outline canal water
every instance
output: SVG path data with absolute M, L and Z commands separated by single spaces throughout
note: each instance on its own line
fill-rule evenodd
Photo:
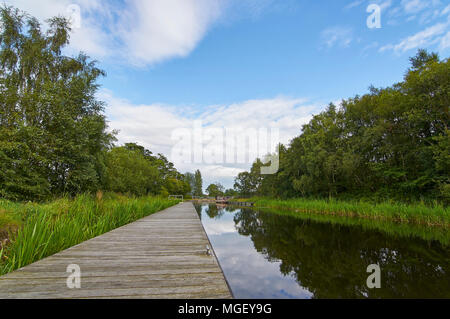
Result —
M 225 207 L 197 204 L 196 208 L 235 298 L 428 298 L 450 298 L 450 246 L 438 240 L 423 239 L 423 237 L 371 228 L 356 224 L 348 225 L 324 221 L 315 221 L 309 218 L 299 218 L 250 209 Z M 373 273 L 366 270 L 372 263 L 380 266 L 380 288 L 367 288 L 367 278 Z

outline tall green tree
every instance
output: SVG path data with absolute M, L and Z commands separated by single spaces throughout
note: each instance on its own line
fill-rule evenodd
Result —
M 203 194 L 203 183 L 202 176 L 200 170 L 196 170 L 195 175 L 194 173 L 195 182 L 193 191 L 195 196 L 202 196 Z
M 139 155 L 139 157 L 144 158 L 150 166 L 157 170 L 158 175 L 150 175 L 146 178 L 152 178 L 152 188 L 148 190 L 149 193 L 154 194 L 159 194 L 166 196 L 171 194 L 178 195 L 186 195 L 192 192 L 190 183 L 186 178 L 186 176 L 178 172 L 173 164 L 162 154 L 154 155 L 151 151 L 136 143 L 125 143 L 124 148 Z
M 219 196 L 223 196 L 224 194 L 225 189 L 224 186 L 219 183 L 213 183 L 215 184 L 211 184 L 206 188 L 206 192 L 207 192 L 209 196 L 214 197 Z
M 160 177 L 157 168 L 150 163 L 139 150 L 132 150 L 126 147 L 114 147 L 106 154 L 106 189 L 110 191 L 137 195 L 158 194 L 160 189 Z
M 234 188 L 237 192 L 244 196 L 250 196 L 261 195 L 261 189 L 260 189 L 263 178 L 261 174 L 261 167 L 264 165 L 260 159 L 256 159 L 251 168 L 249 172 L 245 172 L 239 173 L 235 179 Z
M 100 187 L 105 167 L 102 155 L 113 139 L 112 135 L 107 132 L 107 125 L 103 113 L 104 103 L 95 99 L 98 88 L 97 79 L 105 74 L 84 53 L 72 58 L 62 55 L 62 50 L 69 42 L 70 26 L 66 19 L 58 17 L 48 20 L 48 29 L 44 33 L 39 22 L 34 18 L 12 7 L 2 6 L 0 10 L 0 168 L 0 196 L 12 199 L 43 199 L 52 194 L 73 193 L 94 190 Z
M 188 172 L 184 174 L 184 181 L 188 184 L 189 184 L 190 191 L 189 192 L 190 195 L 193 195 L 195 187 L 195 174 Z

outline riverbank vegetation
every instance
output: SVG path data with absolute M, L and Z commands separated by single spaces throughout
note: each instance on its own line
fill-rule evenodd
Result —
M 309 123 L 303 126 L 302 133 L 287 145 L 279 145 L 279 168 L 276 174 L 263 175 L 259 172 L 264 165 L 261 159 L 257 159 L 249 171 L 241 173 L 236 177 L 234 187 L 241 197 L 264 197 L 273 199 L 256 199 L 257 206 L 287 208 L 305 212 L 326 212 L 332 214 L 388 219 L 433 225 L 449 225 L 450 181 L 450 137 L 449 133 L 450 77 L 450 59 L 440 60 L 437 54 L 419 50 L 418 54 L 411 58 L 411 66 L 407 71 L 402 82 L 386 88 L 371 88 L 369 93 L 342 101 L 340 107 L 330 104 L 327 110 L 313 117 Z
M 267 209 L 261 208 L 260 211 L 268 214 L 272 214 L 284 216 L 290 216 L 307 221 L 311 221 L 336 225 L 358 227 L 367 230 L 374 230 L 398 238 L 419 238 L 429 242 L 436 241 L 446 246 L 450 246 L 450 233 L 447 227 L 431 227 L 421 224 L 398 222 L 383 218 L 379 219 L 365 218 L 355 218 L 343 215 L 331 215 L 314 212 L 307 212 L 299 213 L 291 209 Z
M 130 197 L 109 193 L 103 194 L 99 192 L 96 196 L 88 194 L 81 194 L 72 199 L 68 197 L 61 198 L 47 203 L 16 203 L 5 200 L 0 200 L 0 229 L 5 229 L 1 234 L 2 247 L 0 247 L 0 275 L 10 272 L 87 240 L 132 222 L 178 203 L 177 201 L 159 197 Z
M 255 207 L 262 208 L 270 208 L 288 211 L 286 213 L 293 215 L 298 215 L 310 213 L 348 217 L 357 217 L 376 220 L 417 224 L 432 226 L 450 227 L 450 208 L 438 203 L 428 205 L 418 202 L 409 204 L 396 202 L 385 202 L 349 201 L 331 199 L 315 199 L 301 198 L 282 200 L 266 198 L 253 198 L 249 200 L 255 203 Z

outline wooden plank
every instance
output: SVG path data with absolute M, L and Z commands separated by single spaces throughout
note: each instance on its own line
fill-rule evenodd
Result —
M 205 286 L 188 286 L 186 287 L 168 287 L 146 288 L 120 288 L 98 289 L 76 289 L 60 291 L 42 291 L 20 292 L 10 293 L 7 298 L 16 299 L 66 299 L 73 298 L 77 299 L 81 298 L 118 297 L 127 296 L 130 298 L 142 297 L 140 298 L 160 298 L 165 295 L 170 299 L 172 294 L 178 298 L 194 299 L 197 298 L 204 298 L 209 295 L 214 295 L 218 294 L 222 295 L 227 292 L 223 289 L 218 289 L 216 285 L 211 287 Z
M 191 286 L 201 286 L 200 289 L 206 287 L 215 287 L 217 282 L 221 282 L 224 278 L 217 274 L 197 274 L 193 275 L 180 275 L 176 277 L 161 276 L 163 277 L 152 276 L 148 277 L 140 276 L 97 277 L 84 278 L 81 288 L 85 290 L 119 288 L 127 288 L 131 289 L 136 288 L 164 288 L 169 287 L 173 288 Z M 61 277 L 57 280 L 50 278 L 45 279 L 41 278 L 37 279 L 26 279 L 18 280 L 6 280 L 2 285 L 2 293 L 12 292 L 16 293 L 20 292 L 37 291 L 47 292 L 51 291 L 58 292 L 60 284 L 65 285 L 66 279 Z
M 182 203 L 87 241 L 4 276 L 0 277 L 0 298 L 172 298 L 233 298 L 223 273 L 214 254 L 210 255 L 206 254 L 206 246 L 210 244 L 197 213 L 191 203 Z M 68 289 L 66 282 L 69 275 L 66 271 L 69 264 L 77 264 L 81 270 L 81 289 Z

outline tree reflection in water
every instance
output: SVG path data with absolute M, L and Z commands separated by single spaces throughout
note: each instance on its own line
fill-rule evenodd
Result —
M 428 242 L 415 237 L 401 238 L 378 231 L 372 231 L 356 226 L 345 226 L 290 217 L 247 209 L 214 209 L 211 204 L 205 211 L 210 218 L 220 220 L 226 210 L 231 211 L 234 215 L 235 226 L 240 236 L 248 236 L 252 241 L 256 250 L 265 257 L 268 262 L 280 261 L 280 273 L 286 276 L 294 276 L 299 285 L 309 290 L 315 298 L 406 298 L 450 297 L 450 248 L 435 241 Z M 366 285 L 366 280 L 369 275 L 366 270 L 369 264 L 379 264 L 381 268 L 381 289 L 369 289 Z

